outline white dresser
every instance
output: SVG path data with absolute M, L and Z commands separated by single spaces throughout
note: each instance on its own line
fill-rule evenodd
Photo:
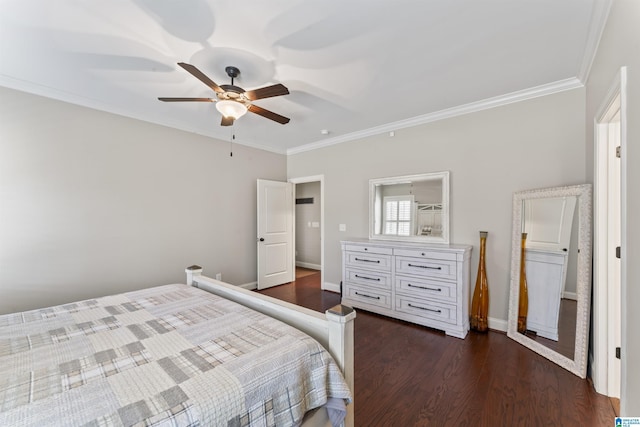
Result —
M 540 336 L 551 340 L 558 341 L 558 326 L 561 300 L 563 296 L 567 273 L 567 264 L 568 256 L 567 252 L 535 249 L 526 249 L 525 263 L 528 292 L 528 306 L 527 329 L 534 331 Z
M 381 241 L 362 239 L 342 241 L 342 300 L 343 304 L 445 331 L 447 335 L 464 338 L 469 329 L 470 258 L 472 246 L 462 245 L 429 245 L 411 242 Z

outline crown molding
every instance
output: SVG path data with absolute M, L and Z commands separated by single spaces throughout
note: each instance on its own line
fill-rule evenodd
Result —
M 576 77 L 559 81 L 459 106 L 358 131 L 284 150 L 265 146 L 250 140 L 235 140 L 233 143 L 282 155 L 291 155 L 322 148 L 367 137 L 433 122 L 514 103 L 534 98 L 583 87 L 583 82 Z M 125 117 L 176 129 L 186 132 L 215 139 L 219 141 L 223 140 L 206 132 L 190 129 L 178 122 L 173 122 L 170 118 L 164 117 L 160 119 L 150 118 L 136 111 L 123 111 L 93 99 L 14 78 L 0 75 L 0 85 L 25 92 Z
M 211 134 L 198 130 L 191 129 L 179 122 L 173 121 L 169 117 L 154 118 L 133 110 L 123 110 L 90 98 L 46 86 L 0 74 L 0 86 L 51 99 L 63 102 L 70 104 L 108 113 L 127 118 L 154 124 L 201 136 L 211 138 L 223 142 L 229 142 Z M 234 143 L 252 148 L 284 155 L 287 153 L 284 149 L 278 149 L 260 144 L 253 141 L 243 140 L 234 140 Z
M 286 154 L 291 155 L 322 148 L 350 141 L 410 127 L 416 126 L 441 120 L 497 107 L 548 95 L 578 88 L 585 86 L 579 78 L 570 78 L 499 96 L 419 116 L 390 123 L 360 131 L 350 133 L 325 140 L 304 145 L 286 150 Z
M 588 34 L 582 63 L 577 77 L 581 82 L 586 83 L 594 60 L 596 55 L 599 44 L 604 31 L 611 8 L 613 0 L 596 0 L 594 4 L 590 21 Z

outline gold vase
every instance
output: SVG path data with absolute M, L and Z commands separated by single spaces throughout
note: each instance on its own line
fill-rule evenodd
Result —
M 521 256 L 519 292 L 518 317 L 517 329 L 519 333 L 525 334 L 527 327 L 526 329 L 528 310 L 528 290 L 526 276 L 526 263 L 525 259 L 526 251 L 526 243 L 527 233 L 522 233 L 521 244 Z
M 486 270 L 485 254 L 486 250 L 486 239 L 489 232 L 480 231 L 480 254 L 478 272 L 472 303 L 470 318 L 470 328 L 479 332 L 486 332 L 488 328 L 489 291 Z

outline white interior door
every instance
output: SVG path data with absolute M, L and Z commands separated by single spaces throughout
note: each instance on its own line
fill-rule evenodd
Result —
M 286 182 L 263 180 L 258 179 L 257 184 L 257 251 L 258 289 L 263 289 L 293 281 L 295 271 L 294 264 L 293 229 L 293 184 Z
M 571 241 L 571 234 L 573 219 L 576 203 L 576 196 L 565 197 L 537 199 L 527 200 L 524 207 L 524 212 L 525 218 L 523 231 L 527 233 L 527 248 L 538 249 L 560 252 L 569 252 Z

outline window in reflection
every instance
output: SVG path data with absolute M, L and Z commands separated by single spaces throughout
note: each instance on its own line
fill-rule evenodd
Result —
M 383 178 L 369 179 L 369 238 L 373 239 L 407 241 L 449 243 L 449 171 Z
M 390 196 L 384 198 L 384 234 L 388 235 L 407 236 L 411 235 L 415 224 L 414 217 L 415 217 L 413 208 L 414 200 L 414 196 Z
M 376 187 L 375 225 L 374 226 L 375 234 L 381 234 L 393 236 L 430 236 L 441 237 L 443 233 L 442 207 L 442 180 L 433 180 L 431 181 L 420 181 L 396 184 L 380 185 Z

